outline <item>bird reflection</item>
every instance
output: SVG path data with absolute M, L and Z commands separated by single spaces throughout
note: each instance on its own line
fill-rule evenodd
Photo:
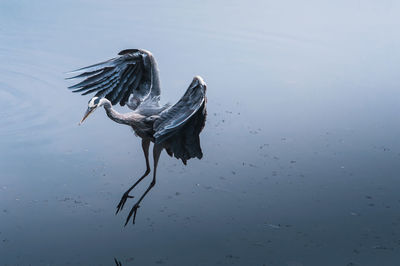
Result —
M 114 257 L 114 261 L 116 265 L 117 266 L 122 266 L 122 263 L 115 258 Z
M 127 200 L 134 197 L 129 194 L 151 171 L 149 159 L 149 152 L 150 144 L 153 143 L 153 179 L 148 187 L 131 209 L 125 221 L 125 227 L 131 218 L 134 225 L 138 208 L 143 199 L 156 183 L 156 172 L 160 153 L 164 150 L 171 156 L 181 160 L 186 165 L 187 160 L 196 157 L 201 159 L 203 155 L 201 149 L 199 135 L 205 125 L 206 113 L 206 84 L 201 77 L 195 76 L 185 93 L 177 103 L 171 106 L 159 104 L 161 90 L 157 64 L 152 54 L 148 51 L 140 49 L 128 49 L 120 52 L 117 57 L 107 61 L 73 71 L 79 74 L 69 78 L 85 78 L 79 83 L 69 87 L 74 92 L 80 92 L 84 95 L 96 92 L 95 96 L 88 102 L 88 108 L 79 124 L 83 123 L 87 117 L 99 107 L 103 106 L 108 117 L 115 122 L 131 127 L 136 135 L 142 139 L 142 147 L 146 164 L 145 172 L 123 195 L 117 207 L 116 214 L 122 211 Z M 133 111 L 122 114 L 113 109 L 112 106 L 118 103 L 122 106 L 126 105 Z

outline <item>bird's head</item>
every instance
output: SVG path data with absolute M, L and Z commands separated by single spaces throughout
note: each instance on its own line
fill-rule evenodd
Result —
M 92 113 L 100 106 L 104 104 L 104 101 L 101 100 L 104 100 L 100 98 L 96 96 L 95 95 L 88 103 L 88 107 L 82 119 L 79 123 L 80 126 L 88 116 Z

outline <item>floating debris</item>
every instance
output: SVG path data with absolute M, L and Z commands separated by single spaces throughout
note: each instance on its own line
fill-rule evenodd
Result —
M 270 145 L 268 144 L 264 144 L 260 146 L 259 145 L 259 149 L 262 149 Z
M 279 223 L 278 225 L 272 224 L 268 224 L 266 225 L 274 229 L 280 229 L 281 227 L 281 226 Z
M 229 254 L 225 256 L 226 258 L 231 259 L 241 259 L 239 258 L 241 257 L 237 256 L 231 254 Z
M 383 250 L 388 250 L 393 248 L 389 248 L 381 245 L 375 245 L 377 246 L 373 246 L 372 249 Z

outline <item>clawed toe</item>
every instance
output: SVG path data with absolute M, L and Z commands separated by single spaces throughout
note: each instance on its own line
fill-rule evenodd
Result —
M 140 206 L 137 204 L 135 204 L 132 208 L 127 218 L 124 226 L 126 226 L 127 225 L 129 221 L 133 214 L 133 216 L 132 223 L 135 224 L 135 220 L 137 212 L 137 210 Z
M 117 215 L 120 210 L 121 212 L 125 204 L 127 199 L 130 198 L 134 198 L 134 196 L 131 196 L 127 193 L 125 193 L 122 197 L 117 207 L 117 209 L 116 213 Z

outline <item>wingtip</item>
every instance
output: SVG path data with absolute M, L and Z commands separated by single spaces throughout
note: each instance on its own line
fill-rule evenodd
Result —
M 69 71 L 63 72 L 63 75 L 66 75 L 70 77 L 66 77 L 63 79 L 68 80 L 74 79 L 79 77 L 79 73 L 77 76 L 77 72 L 80 72 L 77 70 L 71 70 L 73 71 Z M 73 76 L 70 76 L 71 75 Z
M 204 80 L 201 76 L 197 75 L 193 78 L 193 82 L 196 81 L 198 81 L 200 85 L 205 86 L 207 86 Z
M 131 53 L 137 52 L 140 50 L 138 49 L 125 49 L 121 51 L 117 54 L 119 55 L 123 55 Z
M 77 69 L 65 72 L 63 73 L 66 74 L 73 74 L 77 72 L 79 72 L 85 69 L 86 68 L 88 67 L 83 67 L 78 69 Z

